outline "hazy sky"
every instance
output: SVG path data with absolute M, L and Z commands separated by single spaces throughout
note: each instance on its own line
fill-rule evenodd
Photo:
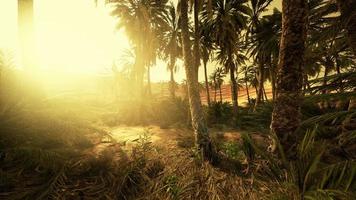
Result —
M 116 20 L 109 15 L 110 9 L 102 4 L 99 4 L 96 8 L 92 0 L 34 0 L 35 6 L 36 51 L 41 69 L 54 72 L 58 71 L 62 72 L 79 73 L 109 73 L 114 60 L 119 58 L 122 51 L 130 46 L 124 31 L 115 31 Z M 1 27 L 0 36 L 0 49 L 5 49 L 13 52 L 16 61 L 19 57 L 16 53 L 18 48 L 17 25 L 17 0 L 0 0 L 0 23 Z M 162 62 L 158 62 L 157 66 L 153 67 L 151 75 L 153 81 L 169 80 L 169 74 L 166 69 L 166 64 Z M 181 66 L 176 76 L 176 80 L 181 81 L 185 76 L 184 71 Z M 272 2 L 271 7 L 280 7 L 280 0 Z M 199 79 L 203 79 L 202 74 Z M 200 72 L 203 73 L 201 68 Z

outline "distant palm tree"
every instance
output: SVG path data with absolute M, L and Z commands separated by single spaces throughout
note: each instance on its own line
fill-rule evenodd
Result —
M 247 35 L 251 35 L 249 42 L 248 40 L 250 46 L 249 51 L 250 55 L 254 57 L 254 61 L 257 67 L 258 65 L 257 71 L 257 75 L 258 87 L 257 91 L 255 104 L 254 109 L 258 106 L 263 99 L 263 91 L 267 65 L 270 60 L 270 53 L 264 49 L 260 48 L 264 45 L 260 44 L 264 42 L 267 38 L 260 37 L 265 35 L 259 33 L 263 31 L 267 27 L 263 27 L 264 23 L 261 23 L 262 14 L 266 9 L 269 4 L 270 4 L 271 0 L 251 0 L 249 4 L 252 12 L 250 13 L 249 18 L 250 20 L 248 28 Z
M 217 89 L 219 90 L 220 100 L 221 103 L 223 101 L 222 96 L 222 86 L 224 81 L 224 77 L 227 75 L 224 73 L 224 69 L 220 67 L 219 67 L 215 69 L 209 77 L 211 81 L 212 86 L 214 89 L 214 100 L 216 103 L 216 99 Z
M 162 50 L 161 51 L 163 54 L 163 58 L 168 61 L 168 66 L 167 68 L 170 72 L 170 92 L 172 97 L 175 97 L 175 92 L 176 84 L 174 78 L 174 74 L 177 70 L 176 60 L 180 57 L 181 57 L 182 51 L 180 43 L 180 29 L 178 25 L 178 17 L 174 6 L 171 2 L 171 4 L 168 8 L 167 16 L 165 17 L 167 26 L 162 28 L 163 29 L 161 33 L 160 32 L 161 41 L 162 45 L 161 46 Z
M 246 91 L 248 103 L 250 104 L 251 103 L 251 99 L 250 94 L 249 87 L 252 83 L 254 78 L 254 75 L 255 71 L 253 70 L 253 66 L 249 65 L 244 65 L 240 70 L 240 74 L 243 74 L 243 77 L 240 78 L 238 82 L 239 82 L 244 85 Z
M 206 28 L 208 27 L 204 27 L 204 23 L 201 23 L 201 27 L 200 32 L 201 30 L 200 37 L 200 49 L 201 53 L 200 53 L 203 63 L 204 71 L 204 75 L 206 88 L 206 92 L 208 105 L 210 105 L 210 99 L 209 84 L 207 68 L 207 64 L 210 59 L 213 49 L 213 43 L 212 38 L 209 37 L 209 29 Z
M 221 0 L 216 0 L 212 2 L 212 15 L 207 11 L 202 13 L 205 25 L 209 27 L 210 33 L 209 38 L 210 36 L 213 40 L 217 50 L 215 59 L 221 64 L 225 67 L 226 71 L 230 73 L 231 88 L 232 94 L 232 99 L 234 111 L 234 117 L 237 118 L 238 106 L 238 90 L 236 81 L 235 76 L 237 66 L 236 64 L 237 58 L 236 58 L 240 36 L 241 31 L 246 27 L 247 21 L 247 14 L 251 11 L 246 4 L 247 0 L 233 0 L 229 1 Z
M 220 67 L 216 69 L 216 82 L 219 89 L 220 98 L 220 102 L 224 101 L 223 100 L 222 95 L 222 86 L 224 82 L 225 73 L 224 72 L 223 68 Z
M 214 73 L 210 75 L 209 78 L 209 82 L 208 82 L 210 89 L 211 87 L 214 91 L 214 102 L 216 102 L 217 93 L 217 89 L 215 81 L 215 77 L 211 76 L 215 74 Z
M 157 51 L 159 47 L 158 44 L 157 37 L 160 27 L 166 26 L 165 16 L 167 11 L 166 0 L 161 1 L 151 0 L 110 0 L 109 2 L 114 5 L 114 9 L 111 14 L 119 19 L 118 20 L 117 29 L 124 28 L 135 49 L 136 59 L 134 70 L 135 74 L 138 93 L 139 95 L 143 95 L 143 82 L 145 71 L 147 72 L 148 92 L 150 95 L 150 67 L 156 63 Z

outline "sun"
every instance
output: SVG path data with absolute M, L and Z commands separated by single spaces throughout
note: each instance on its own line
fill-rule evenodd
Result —
M 123 31 L 115 31 L 116 20 L 110 14 L 110 7 L 102 4 L 95 5 L 87 0 L 62 0 L 60 1 L 36 0 L 35 7 L 36 43 L 38 58 L 41 67 L 45 69 L 53 69 L 67 72 L 96 73 L 104 72 L 110 69 L 113 62 L 119 55 L 122 50 L 129 47 L 129 42 Z

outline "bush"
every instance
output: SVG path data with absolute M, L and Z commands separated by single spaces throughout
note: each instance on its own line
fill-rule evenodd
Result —
M 189 121 L 190 115 L 188 101 L 178 97 L 173 99 L 171 98 L 160 100 L 154 100 L 127 102 L 121 102 L 117 109 L 117 112 L 108 113 L 103 115 L 103 120 L 106 125 L 113 126 L 122 124 L 131 125 L 141 125 L 154 124 L 158 125 L 162 128 L 166 128 L 173 125 L 180 125 L 186 126 Z
M 206 112 L 208 124 L 210 125 L 223 124 L 231 124 L 232 115 L 233 115 L 232 109 L 232 105 L 228 102 L 212 102 L 210 106 L 208 107 Z
M 242 106 L 239 110 L 239 113 L 237 119 L 236 125 L 237 127 L 252 131 L 267 132 L 269 128 L 271 121 L 271 116 L 273 108 L 273 104 L 269 102 L 265 102 L 258 107 L 257 107 L 256 111 L 253 111 L 248 108 L 242 108 Z
M 187 125 L 190 120 L 190 115 L 189 104 L 187 100 L 180 98 L 177 97 L 173 99 L 167 99 L 160 101 L 156 102 L 153 106 L 155 111 L 154 116 L 153 116 L 161 127 L 161 128 L 165 128 L 176 124 L 177 125 Z

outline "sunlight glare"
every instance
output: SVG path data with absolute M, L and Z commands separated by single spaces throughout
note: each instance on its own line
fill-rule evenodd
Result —
M 78 0 L 74 1 L 70 0 L 50 0 L 36 0 L 35 9 L 35 16 L 37 36 L 36 41 L 39 60 L 42 68 L 51 70 L 67 72 L 82 73 L 101 73 L 110 72 L 112 63 L 118 56 L 123 49 L 129 47 L 129 43 L 123 31 L 115 31 L 115 19 L 109 15 L 110 7 L 100 4 L 96 7 L 94 3 L 90 3 L 86 0 Z

